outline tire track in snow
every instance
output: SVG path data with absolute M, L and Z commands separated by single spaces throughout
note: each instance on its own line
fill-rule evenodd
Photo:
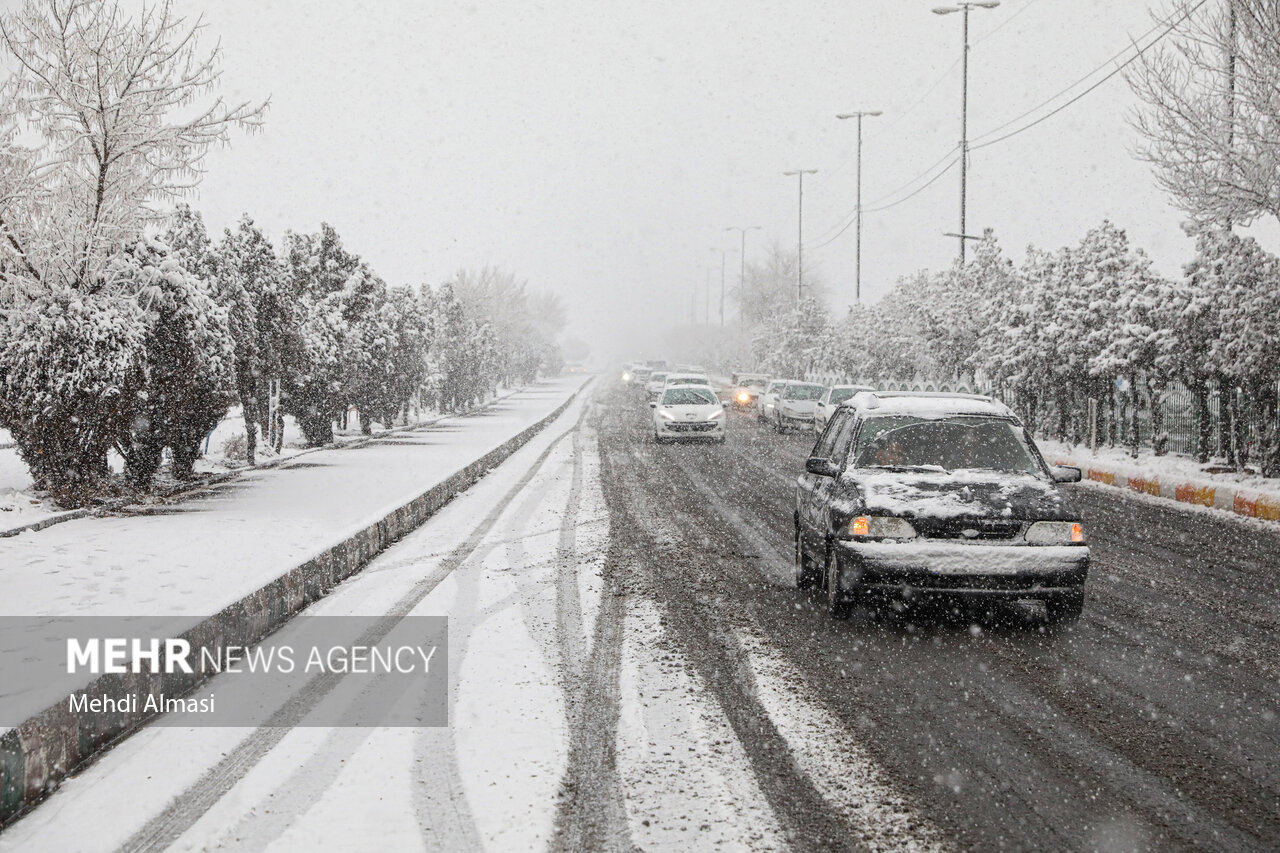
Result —
M 189 829 L 261 761 L 313 707 L 335 689 L 343 678 L 340 673 L 324 673 L 311 679 L 262 725 L 185 791 L 164 811 L 152 818 L 118 848 L 119 853 L 165 850 Z M 477 550 L 511 503 L 523 492 L 561 441 L 577 429 L 577 423 L 551 441 L 512 488 L 508 490 L 460 545 L 432 572 L 420 581 L 354 643 L 363 645 L 376 645 L 434 589 Z M 437 775 L 431 780 L 450 790 L 452 808 L 441 815 L 450 850 L 479 849 L 479 840 L 454 766 L 451 776 Z M 428 762 L 424 766 L 435 769 L 436 763 Z

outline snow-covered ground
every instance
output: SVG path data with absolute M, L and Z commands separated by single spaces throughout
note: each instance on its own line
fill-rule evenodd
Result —
M 1185 481 L 1201 481 L 1222 483 L 1235 487 L 1280 495 L 1280 479 L 1262 477 L 1256 473 L 1208 472 L 1194 458 L 1171 454 L 1157 456 L 1148 449 L 1141 449 L 1136 460 L 1127 449 L 1101 447 L 1093 454 L 1087 446 L 1075 446 L 1047 439 L 1037 439 L 1036 443 L 1050 462 L 1055 458 L 1073 459 L 1087 464 L 1094 463 L 1112 470 L 1132 470 Z
M 172 619 L 174 632 L 185 630 L 201 617 L 213 614 L 381 518 L 547 415 L 583 383 L 580 377 L 541 383 L 499 402 L 478 415 L 446 419 L 428 430 L 400 433 L 359 448 L 321 450 L 278 468 L 247 472 L 239 479 L 155 514 L 83 518 L 0 540 L 4 595 L 0 597 L 0 615 L 53 617 L 79 615 L 155 615 Z M 32 714 L 80 685 L 60 683 L 5 697 Z M 30 638 L 0 638 L 0 653 L 18 652 Z
M 572 708 L 583 707 L 583 672 L 596 649 L 604 588 L 601 573 L 610 532 L 593 432 L 578 419 L 588 402 L 581 399 L 507 462 L 305 613 L 380 615 L 406 605 L 412 614 L 449 616 L 450 726 L 434 728 L 322 728 L 260 729 L 148 727 L 66 782 L 48 801 L 0 835 L 2 853 L 32 849 L 91 851 L 155 845 L 174 849 L 337 850 L 540 849 L 556 834 L 570 754 Z M 725 715 L 667 638 L 653 603 L 635 598 L 622 612 L 616 742 L 626 832 L 638 849 L 725 850 L 786 849 L 784 839 Z M 235 676 L 223 675 L 209 685 L 222 697 L 235 697 Z

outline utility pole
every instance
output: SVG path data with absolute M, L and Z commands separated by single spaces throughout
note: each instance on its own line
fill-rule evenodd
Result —
M 803 275 L 803 178 L 805 174 L 815 174 L 817 169 L 800 169 L 783 172 L 784 176 L 797 176 L 799 192 L 798 201 L 798 207 L 797 274 L 797 309 L 802 299 Z
M 880 110 L 874 111 L 856 111 L 846 114 L 838 114 L 837 118 L 841 120 L 856 118 L 857 133 L 856 164 L 856 195 L 855 200 L 856 222 L 855 255 L 855 302 L 860 304 L 862 211 L 861 200 L 862 128 L 862 119 L 866 116 L 879 116 L 883 114 Z
M 709 325 L 710 292 L 711 280 L 711 266 L 705 266 L 706 276 L 706 280 L 704 288 L 704 324 Z
M 762 230 L 760 225 L 743 227 L 737 226 L 726 227 L 724 231 L 738 231 L 741 237 L 739 297 L 740 301 L 740 323 L 741 321 L 741 307 L 745 301 L 746 297 L 745 290 L 745 236 L 747 231 L 754 230 Z
M 719 311 L 720 326 L 723 327 L 725 323 L 725 305 L 726 287 L 725 280 L 727 251 L 733 251 L 718 247 L 713 247 L 709 250 L 721 253 L 721 267 L 720 288 Z
M 1000 5 L 999 0 L 971 0 L 950 6 L 935 7 L 932 11 L 936 14 L 944 15 L 959 11 L 962 15 L 963 23 L 961 128 L 960 153 L 960 210 L 959 235 L 966 234 L 967 161 L 968 155 L 967 126 L 967 76 L 969 45 L 969 11 L 974 7 L 989 9 L 995 8 Z M 965 237 L 960 237 L 959 242 L 959 259 L 962 266 L 965 261 Z

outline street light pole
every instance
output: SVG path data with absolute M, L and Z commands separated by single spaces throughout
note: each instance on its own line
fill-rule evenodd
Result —
M 963 235 L 966 231 L 966 194 L 968 145 L 967 138 L 967 74 L 969 47 L 969 12 L 972 7 L 991 9 L 1000 5 L 999 0 L 970 0 L 949 6 L 936 7 L 932 10 L 935 14 L 944 15 L 959 11 L 962 15 L 963 48 L 962 53 L 962 94 L 960 156 L 960 212 L 959 233 Z M 959 259 L 962 266 L 965 261 L 965 241 L 962 237 L 959 241 Z
M 883 112 L 877 111 L 856 111 L 846 114 L 838 114 L 837 118 L 841 120 L 856 118 L 857 134 L 856 174 L 857 172 L 855 209 L 856 213 L 855 262 L 855 302 L 860 302 L 861 266 L 861 244 L 862 222 L 861 192 L 862 134 L 862 119 L 866 116 L 879 116 Z
M 760 230 L 763 228 L 757 225 L 744 227 L 734 226 L 726 227 L 724 231 L 738 231 L 741 236 L 740 267 L 740 321 L 741 319 L 741 306 L 745 298 L 745 236 L 747 231 L 754 230 Z
M 719 312 L 720 326 L 723 327 L 725 318 L 725 282 L 726 262 L 727 252 L 731 250 L 713 246 L 710 250 L 714 252 L 720 252 L 721 256 L 721 274 L 720 291 Z
M 800 169 L 783 172 L 784 176 L 790 176 L 794 175 L 798 177 L 799 194 L 798 199 L 798 237 L 797 246 L 798 258 L 797 263 L 798 267 L 797 278 L 797 309 L 802 299 L 803 275 L 803 178 L 805 174 L 815 174 L 817 169 Z

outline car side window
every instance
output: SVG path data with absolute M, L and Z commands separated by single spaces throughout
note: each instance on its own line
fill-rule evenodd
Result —
M 857 431 L 857 417 L 846 409 L 839 413 L 844 415 L 840 422 L 839 432 L 834 438 L 831 460 L 843 466 L 849 454 L 853 438 Z
M 828 423 L 824 431 L 816 443 L 811 453 L 812 457 L 831 459 L 836 459 L 834 455 L 837 439 L 842 429 L 849 419 L 847 412 L 837 412 Z

